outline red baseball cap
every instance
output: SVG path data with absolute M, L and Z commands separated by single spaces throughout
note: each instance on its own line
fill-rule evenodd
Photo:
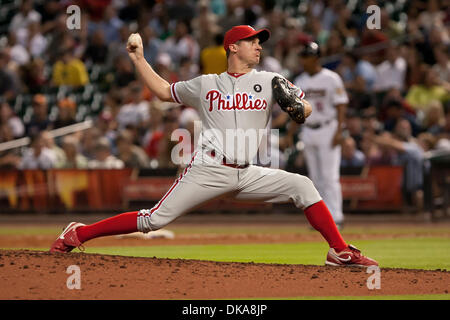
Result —
M 252 27 L 248 25 L 240 25 L 234 27 L 227 31 L 224 37 L 224 49 L 227 50 L 230 44 L 236 43 L 237 41 L 255 36 L 255 35 L 259 37 L 260 43 L 262 43 L 269 39 L 270 35 L 270 31 L 268 29 L 264 29 L 256 30 Z

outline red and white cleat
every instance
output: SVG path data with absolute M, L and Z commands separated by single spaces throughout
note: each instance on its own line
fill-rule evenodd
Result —
M 51 247 L 49 251 L 52 252 L 59 252 L 66 253 L 72 251 L 76 247 L 83 251 L 84 248 L 78 238 L 76 231 L 76 229 L 82 226 L 86 226 L 84 224 L 75 222 L 71 222 L 63 231 L 59 237 L 55 240 Z
M 335 266 L 354 266 L 363 267 L 374 266 L 378 266 L 378 262 L 370 258 L 366 257 L 362 255 L 361 251 L 352 245 L 348 245 L 347 249 L 345 249 L 338 253 L 331 247 L 329 251 L 325 263 L 326 265 Z

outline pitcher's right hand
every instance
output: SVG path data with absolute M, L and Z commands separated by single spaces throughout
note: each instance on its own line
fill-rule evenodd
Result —
M 139 60 L 139 59 L 143 58 L 143 48 L 142 39 L 139 33 L 134 33 L 129 36 L 127 43 L 127 50 L 130 57 L 133 61 Z

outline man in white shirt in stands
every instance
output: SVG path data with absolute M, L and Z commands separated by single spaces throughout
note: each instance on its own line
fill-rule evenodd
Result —
M 394 47 L 390 47 L 387 51 L 387 59 L 377 66 L 376 67 L 377 77 L 374 86 L 375 91 L 386 91 L 393 88 L 403 90 L 407 66 L 405 59 L 398 54 L 398 48 Z

